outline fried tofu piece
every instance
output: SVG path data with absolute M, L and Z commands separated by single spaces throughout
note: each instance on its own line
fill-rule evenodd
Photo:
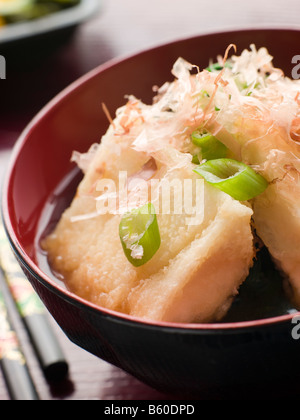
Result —
M 257 234 L 268 249 L 285 280 L 286 291 L 296 307 L 300 308 L 300 254 L 299 250 L 300 238 L 300 94 L 300 80 L 293 80 L 286 76 L 282 70 L 273 66 L 273 58 L 265 48 L 256 49 L 252 44 L 249 50 L 244 50 L 240 56 L 233 56 L 225 63 L 219 60 L 218 70 L 210 72 L 203 71 L 196 75 L 194 85 L 198 86 L 194 94 L 198 102 L 197 112 L 194 116 L 194 120 L 200 121 L 200 125 L 217 137 L 217 139 L 227 146 L 231 157 L 250 166 L 269 182 L 269 188 L 249 202 L 253 209 L 253 225 Z M 214 79 L 213 86 L 209 79 Z M 203 99 L 198 92 L 202 92 Z
M 252 209 L 247 204 L 238 202 L 226 194 L 208 185 L 193 172 L 195 166 L 191 162 L 191 156 L 180 152 L 166 144 L 159 150 L 147 153 L 134 149 L 133 144 L 144 128 L 143 119 L 134 118 L 129 131 L 124 130 L 123 120 L 126 110 L 122 109 L 104 137 L 99 147 L 95 152 L 71 205 L 64 213 L 56 228 L 42 243 L 47 252 L 52 269 L 62 276 L 69 290 L 89 301 L 102 307 L 144 319 L 175 322 L 207 322 L 219 320 L 225 315 L 242 282 L 246 279 L 253 262 L 254 253 L 251 226 Z M 151 200 L 156 210 L 162 245 L 152 259 L 141 267 L 132 266 L 124 254 L 119 236 L 119 225 L 122 215 L 117 212 L 98 213 L 97 207 L 106 193 L 99 192 L 99 182 L 110 180 L 120 187 L 120 171 L 127 172 L 129 180 L 143 179 L 148 184 L 155 179 L 151 193 Z M 170 211 L 162 207 L 167 203 L 162 191 L 162 181 L 167 181 L 169 186 L 184 185 L 185 180 L 190 180 L 180 192 L 194 202 L 192 212 L 176 201 L 179 194 L 175 187 L 169 189 Z M 119 211 L 122 204 L 118 197 L 117 202 Z M 114 192 L 105 199 L 114 198 Z

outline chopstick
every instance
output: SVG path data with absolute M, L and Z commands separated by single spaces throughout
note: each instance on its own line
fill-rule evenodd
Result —
M 28 369 L 23 352 L 21 348 L 19 340 L 14 330 L 8 313 L 6 300 L 4 294 L 0 288 L 0 364 L 6 383 L 10 395 L 12 400 L 39 400 L 39 397 L 37 393 Z
M 11 249 L 6 233 L 2 224 L 0 222 L 0 264 L 11 295 L 14 301 L 29 336 L 42 369 L 47 380 L 53 382 L 62 380 L 67 376 L 69 369 L 68 364 L 64 356 L 61 348 L 48 320 L 46 310 L 43 304 L 22 271 Z

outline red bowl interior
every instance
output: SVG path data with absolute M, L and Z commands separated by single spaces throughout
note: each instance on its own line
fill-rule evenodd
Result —
M 179 55 L 201 67 L 206 67 L 209 59 L 223 53 L 231 42 L 236 44 L 239 53 L 253 43 L 258 47 L 266 46 L 275 58 L 275 64 L 285 70 L 286 74 L 290 77 L 293 65 L 290 59 L 299 52 L 299 31 L 293 30 L 247 30 L 213 34 L 182 40 L 158 47 L 121 60 L 112 61 L 99 67 L 73 84 L 54 99 L 38 114 L 21 135 L 15 147 L 4 186 L 2 206 L 5 226 L 13 247 L 18 257 L 25 265 L 30 272 L 36 273 L 43 285 L 77 304 L 90 307 L 113 316 L 145 323 L 146 322 L 99 308 L 67 291 L 38 265 L 35 244 L 41 216 L 49 197 L 61 181 L 75 166 L 69 161 L 73 150 L 84 152 L 93 142 L 98 142 L 108 127 L 108 123 L 101 107 L 103 101 L 112 113 L 125 102 L 125 94 L 132 94 L 146 102 L 151 102 L 153 85 L 160 85 L 167 80 L 172 80 L 170 69 Z M 221 329 L 249 327 L 285 321 L 291 319 L 292 315 L 283 316 L 261 320 L 227 324 L 200 324 L 196 325 L 155 323 L 155 325 L 166 325 L 184 329 Z

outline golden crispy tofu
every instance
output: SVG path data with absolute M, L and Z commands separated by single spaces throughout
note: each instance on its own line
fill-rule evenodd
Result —
M 253 239 L 250 223 L 253 210 L 246 204 L 240 203 L 224 193 L 207 184 L 194 173 L 190 155 L 180 152 L 165 142 L 162 147 L 146 151 L 136 146 L 136 140 L 141 138 L 147 120 L 139 118 L 140 109 L 131 115 L 130 130 L 124 123 L 129 106 L 121 109 L 93 156 L 71 205 L 64 213 L 55 230 L 46 239 L 43 244 L 48 254 L 50 263 L 54 270 L 62 275 L 67 286 L 74 293 L 100 306 L 145 319 L 176 322 L 207 322 L 221 319 L 227 311 L 242 282 L 246 279 L 254 258 Z M 127 184 L 129 195 L 127 199 L 134 207 L 137 196 L 135 188 L 141 178 L 148 187 L 151 183 L 151 199 L 156 211 L 161 240 L 160 248 L 150 261 L 140 267 L 134 267 L 125 256 L 119 236 L 119 226 L 124 204 L 115 190 L 104 191 L 103 186 L 108 179 L 120 188 L 120 172 L 128 174 Z M 117 205 L 114 212 L 99 214 L 99 206 L 109 202 Z M 178 200 L 179 195 L 193 201 L 193 206 Z M 162 187 L 164 181 L 170 186 L 167 197 Z M 149 200 L 148 188 L 144 200 Z
M 230 149 L 234 158 L 249 165 L 270 183 L 264 193 L 257 196 L 250 202 L 254 212 L 253 219 L 254 226 L 258 235 L 267 247 L 274 260 L 285 279 L 286 291 L 295 305 L 300 309 L 300 255 L 299 251 L 300 237 L 300 95 L 300 80 L 293 80 L 285 76 L 282 70 L 273 66 L 273 59 L 265 48 L 256 50 L 255 46 L 251 46 L 251 51 L 246 50 L 239 56 L 234 56 L 227 67 L 221 75 L 222 82 L 215 93 L 215 99 L 220 111 L 214 120 L 207 121 L 207 125 L 217 134 L 218 139 Z

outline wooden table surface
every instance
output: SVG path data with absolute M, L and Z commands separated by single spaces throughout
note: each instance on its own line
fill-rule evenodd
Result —
M 100 0 L 103 4 L 101 12 L 83 25 L 67 40 L 62 39 L 58 47 L 40 55 L 34 59 L 20 52 L 8 51 L 7 64 L 7 79 L 0 81 L 1 88 L 0 115 L 0 176 L 3 176 L 11 148 L 22 130 L 39 109 L 57 93 L 71 82 L 94 67 L 113 58 L 128 55 L 149 47 L 176 39 L 224 29 L 237 29 L 255 27 L 300 27 L 300 0 L 252 0 L 248 2 L 237 0 L 150 0 Z M 70 373 L 67 380 L 54 386 L 48 383 L 44 378 L 22 324 L 15 319 L 16 325 L 33 379 L 42 400 L 77 400 L 81 399 L 114 400 L 131 400 L 172 399 L 150 388 L 118 369 L 98 359 L 77 347 L 68 340 L 50 317 L 51 323 L 70 365 Z M 0 400 L 10 400 L 3 377 L 0 371 Z

